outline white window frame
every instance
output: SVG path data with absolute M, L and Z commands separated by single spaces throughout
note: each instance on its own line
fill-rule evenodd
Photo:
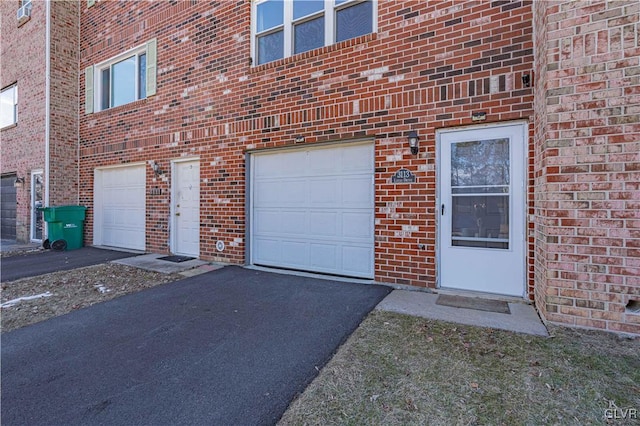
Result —
M 126 104 L 111 106 L 112 99 L 110 94 L 110 105 L 106 108 L 102 108 L 102 71 L 120 62 L 135 56 L 136 60 L 135 69 L 136 74 L 135 83 L 135 98 L 132 102 L 142 99 L 144 99 L 139 97 L 140 91 L 139 85 L 140 81 L 139 56 L 142 54 L 146 54 L 146 44 L 143 44 L 117 56 L 94 66 L 94 111 L 96 112 L 109 109 Z M 113 70 L 110 70 L 110 93 L 112 89 Z M 145 89 L 145 97 L 147 97 Z
M 15 83 L 6 87 L 0 91 L 3 94 L 11 89 L 13 92 L 13 121 L 1 127 L 2 128 L 7 128 L 16 125 L 18 121 L 18 87 L 17 83 Z
M 257 41 L 259 37 L 282 31 L 284 40 L 284 51 L 282 59 L 305 52 L 294 53 L 294 26 L 319 17 L 324 16 L 325 22 L 325 34 L 324 47 L 332 45 L 336 43 L 336 34 L 337 30 L 335 19 L 337 12 L 363 2 L 368 1 L 372 4 L 372 29 L 370 34 L 377 32 L 378 28 L 378 0 L 348 0 L 338 5 L 335 4 L 335 0 L 324 0 L 324 9 L 306 16 L 293 20 L 293 0 L 283 0 L 283 24 L 257 33 L 257 6 L 269 0 L 256 0 L 252 2 L 251 19 L 251 53 L 252 65 L 257 66 L 271 62 L 258 63 L 258 45 Z

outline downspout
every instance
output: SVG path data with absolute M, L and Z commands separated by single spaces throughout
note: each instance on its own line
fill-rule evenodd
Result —
M 46 8 L 45 51 L 45 105 L 45 184 L 44 205 L 49 207 L 50 197 L 50 122 L 50 77 L 51 67 L 50 63 L 51 55 L 50 43 L 51 19 L 51 11 L 50 0 L 46 0 L 45 3 Z
M 77 197 L 76 204 L 80 204 L 79 198 L 80 192 L 80 116 L 81 112 L 80 107 L 80 98 L 81 94 L 80 89 L 80 63 L 81 49 L 80 45 L 81 35 L 81 2 L 77 2 L 78 5 L 77 10 L 76 22 L 78 27 L 78 36 L 76 48 L 77 48 L 77 81 L 76 85 L 77 89 L 77 98 L 75 103 L 76 109 L 76 134 L 77 160 L 76 164 L 77 180 L 76 179 Z

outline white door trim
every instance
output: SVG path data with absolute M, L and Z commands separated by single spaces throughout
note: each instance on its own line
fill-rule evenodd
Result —
M 171 168 L 170 214 L 170 219 L 169 223 L 170 231 L 170 253 L 181 254 L 177 252 L 176 228 L 177 229 L 176 202 L 175 202 L 177 195 L 176 191 L 177 185 L 177 172 L 176 174 L 177 165 L 181 163 L 193 162 L 197 161 L 200 162 L 200 156 L 194 157 L 187 157 L 171 160 L 170 166 Z M 198 252 L 196 257 L 198 257 L 200 253 Z M 201 188 L 200 193 L 201 195 Z
M 521 156 L 512 155 L 512 161 L 521 161 L 522 169 L 521 182 L 513 182 L 515 190 L 521 191 L 523 202 L 521 215 L 515 216 L 512 210 L 511 215 L 511 223 L 518 219 L 522 225 L 522 235 L 514 235 L 513 244 L 522 250 L 521 271 L 522 292 L 514 296 L 521 297 L 526 297 L 528 292 L 527 279 L 527 237 L 528 231 L 526 218 L 528 210 L 528 194 L 527 190 L 528 168 L 528 156 L 529 138 L 528 129 L 529 123 L 525 120 L 518 120 L 501 123 L 491 123 L 436 130 L 436 137 L 437 151 L 436 166 L 438 171 L 436 178 L 437 190 L 436 194 L 437 230 L 436 234 L 437 242 L 436 260 L 437 266 L 436 282 L 438 288 L 449 288 L 442 281 L 442 256 L 443 228 L 441 210 L 443 204 L 442 159 L 442 136 L 457 133 L 490 129 L 498 129 L 508 127 L 520 127 L 523 143 Z M 450 209 L 450 204 L 444 207 Z
M 40 200 L 43 204 L 39 207 L 44 207 L 44 173 L 43 169 L 33 169 L 30 174 L 31 177 L 30 182 L 30 204 L 31 208 L 30 217 L 30 242 L 42 242 L 45 237 L 46 226 L 44 226 L 44 221 L 42 218 L 42 238 L 36 238 L 36 225 L 35 219 L 36 215 L 35 196 L 35 181 L 34 177 L 39 174 L 42 175 L 42 196 L 43 194 L 42 200 Z

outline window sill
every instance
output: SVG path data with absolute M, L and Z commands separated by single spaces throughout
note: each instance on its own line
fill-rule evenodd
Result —
M 24 16 L 24 17 L 18 20 L 17 27 L 19 28 L 29 21 L 32 18 L 29 16 Z
M 132 109 L 136 108 L 146 103 L 148 98 L 143 98 L 145 99 L 140 99 L 129 103 L 106 109 L 95 112 L 91 114 L 86 114 L 86 116 L 92 116 L 111 113 L 115 114 Z
M 12 123 L 14 124 L 11 124 L 7 126 L 0 128 L 0 131 L 8 130 L 13 128 L 17 127 L 17 123 Z
M 282 66 L 298 61 L 334 52 L 346 48 L 373 41 L 377 39 L 377 33 L 371 33 L 337 43 L 290 56 L 285 58 L 251 67 L 251 72 L 253 73 L 260 72 L 265 70 Z

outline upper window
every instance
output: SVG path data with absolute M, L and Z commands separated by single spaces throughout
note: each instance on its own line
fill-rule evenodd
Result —
M 17 123 L 17 113 L 18 91 L 17 85 L 15 84 L 0 91 L 0 129 Z
M 140 99 L 146 98 L 146 53 L 142 51 L 118 61 L 97 68 L 99 75 L 99 79 L 98 84 L 101 88 L 98 92 L 99 102 L 99 109 L 102 110 L 122 105 Z
M 87 113 L 104 110 L 136 101 L 155 94 L 156 44 L 155 39 L 142 46 L 85 70 L 86 97 L 85 101 Z
M 20 6 L 17 11 L 18 27 L 27 22 L 30 18 L 32 6 L 31 0 L 20 0 Z
M 252 37 L 255 64 L 262 64 L 324 46 L 330 45 L 345 40 L 374 32 L 376 24 L 374 0 L 261 0 L 254 2 Z

